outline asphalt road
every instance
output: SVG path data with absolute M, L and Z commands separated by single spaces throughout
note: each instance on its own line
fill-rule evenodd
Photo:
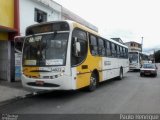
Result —
M 140 77 L 138 72 L 130 72 L 125 75 L 123 80 L 120 81 L 116 80 L 111 80 L 104 83 L 99 86 L 96 91 L 89 93 L 91 92 L 79 91 L 65 91 L 53 92 L 45 94 L 35 96 L 16 101 L 16 102 L 3 106 L 1 106 L 0 111 L 0 113 L 4 113 L 25 114 L 32 114 L 36 113 L 41 114 L 69 114 L 67 113 L 74 114 L 79 114 L 96 113 L 100 114 L 109 113 L 160 113 L 160 73 L 156 78 L 152 77 Z

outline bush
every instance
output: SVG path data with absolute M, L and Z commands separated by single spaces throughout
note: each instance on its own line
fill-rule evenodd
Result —
M 156 63 L 160 63 L 160 50 L 159 50 L 155 52 L 155 61 Z

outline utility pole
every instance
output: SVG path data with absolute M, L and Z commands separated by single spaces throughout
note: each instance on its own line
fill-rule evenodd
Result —
M 141 52 L 143 52 L 143 38 L 142 36 L 141 45 Z

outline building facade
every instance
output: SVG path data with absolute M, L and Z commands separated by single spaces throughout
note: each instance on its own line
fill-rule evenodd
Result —
M 15 36 L 19 34 L 19 18 L 18 11 L 19 1 L 17 0 L 0 0 L 0 34 L 0 68 L 0 80 L 6 80 L 11 81 L 11 77 L 13 76 L 14 69 L 12 69 L 12 68 L 14 64 L 14 59 L 11 58 L 14 58 L 13 50 L 14 48 L 13 41 Z
M 31 25 L 33 24 L 50 21 L 65 20 L 72 20 L 84 25 L 98 32 L 98 28 L 92 24 L 91 24 L 79 16 L 70 11 L 59 4 L 55 2 L 52 0 L 19 0 L 20 4 L 19 2 L 20 18 L 20 35 L 23 36 L 25 35 L 25 31 L 26 27 Z
M 25 36 L 25 31 L 28 26 L 39 23 L 44 22 L 50 21 L 65 20 L 73 20 L 82 24 L 96 31 L 98 31 L 97 27 L 91 24 L 72 12 L 68 10 L 59 4 L 55 2 L 52 0 L 7 0 L 0 0 L 0 16 L 1 14 L 0 21 L 0 71 L 0 80 L 16 81 L 15 80 L 15 62 L 14 41 L 14 37 L 18 35 L 21 36 Z
M 117 42 L 122 43 L 120 44 L 124 44 L 123 40 L 120 38 L 111 38 L 111 39 L 116 41 Z
M 97 32 L 98 32 L 98 28 L 94 25 L 85 20 L 71 11 L 67 9 L 62 6 L 62 14 L 61 12 L 62 16 L 62 20 L 72 20 L 77 22 Z
M 142 44 L 138 43 L 134 41 L 129 41 L 131 42 L 126 42 L 125 45 L 127 45 L 129 49 L 129 53 L 131 51 L 137 51 L 142 52 Z
M 19 8 L 20 12 L 19 10 L 20 16 L 20 35 L 23 36 L 25 35 L 25 31 L 26 27 L 31 25 L 34 24 L 48 21 L 52 21 L 61 20 L 61 5 L 60 5 L 55 2 L 51 0 L 19 0 L 20 3 Z

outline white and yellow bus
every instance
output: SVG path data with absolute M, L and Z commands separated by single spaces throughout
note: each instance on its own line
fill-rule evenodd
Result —
M 106 39 L 102 37 L 97 33 L 86 27 L 80 24 L 73 21 L 58 21 L 54 22 L 50 22 L 29 26 L 26 30 L 26 36 L 23 47 L 22 67 L 22 82 L 24 87 L 34 90 L 75 90 L 86 87 L 91 91 L 95 90 L 98 83 L 115 77 L 119 77 L 119 79 L 122 79 L 124 73 L 128 72 L 129 68 L 128 49 L 125 45 L 122 44 L 110 39 Z

